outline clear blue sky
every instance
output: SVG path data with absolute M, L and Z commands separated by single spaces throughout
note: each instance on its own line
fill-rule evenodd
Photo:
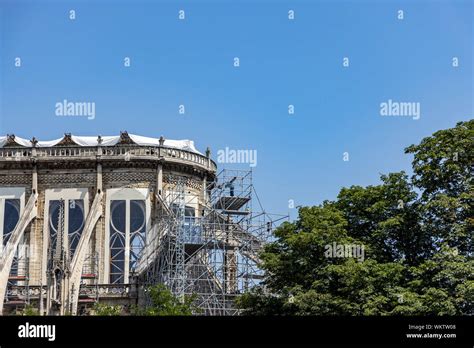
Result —
M 215 155 L 219 148 L 258 150 L 258 163 L 254 171 L 254 181 L 259 195 L 267 210 L 279 213 L 288 213 L 288 200 L 293 199 L 297 205 L 310 205 L 335 197 L 342 186 L 377 184 L 380 173 L 410 169 L 411 158 L 403 153 L 404 148 L 437 130 L 454 126 L 456 122 L 473 118 L 473 1 L 178 1 L 0 1 L 0 134 L 13 133 L 24 138 L 55 139 L 67 132 L 79 135 L 116 135 L 122 130 L 141 135 L 177 139 L 192 138 L 202 152 L 208 145 Z M 55 117 L 55 104 L 63 100 L 96 102 L 96 119 Z M 380 103 L 389 100 L 421 103 L 421 117 L 418 121 L 408 117 L 382 117 L 379 113 Z M 131 68 L 123 67 L 123 57 L 131 57 Z M 349 69 L 342 66 L 342 57 L 350 57 Z M 459 68 L 452 68 L 452 57 L 459 57 Z M 186 115 L 177 113 L 180 103 L 186 106 Z M 186 20 L 178 20 L 179 9 L 185 10 Z M 21 57 L 22 68 L 14 67 L 15 57 Z M 233 67 L 233 57 L 240 57 L 240 68 Z M 288 104 L 295 105 L 295 115 L 288 115 Z M 295 10 L 295 21 L 288 20 L 289 9 Z M 69 20 L 70 9 L 76 10 L 76 20 Z M 404 20 L 397 20 L 398 9 L 404 10 Z M 346 150 L 350 155 L 348 163 L 342 160 Z

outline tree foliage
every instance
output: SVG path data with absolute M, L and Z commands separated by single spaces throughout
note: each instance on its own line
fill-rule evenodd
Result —
M 193 304 L 195 299 L 194 296 L 185 296 L 181 298 L 176 297 L 164 284 L 159 284 L 147 288 L 146 291 L 150 303 L 145 307 L 136 307 L 132 314 L 146 316 L 189 316 L 198 310 Z
M 23 310 L 22 315 L 25 316 L 39 316 L 40 314 L 38 309 L 34 306 L 30 304 L 27 304 Z
M 473 166 L 474 162 L 474 120 L 457 124 L 455 128 L 439 131 L 404 150 L 413 156 L 413 174 L 410 178 L 405 172 L 382 175 L 380 184 L 375 186 L 342 188 L 335 201 L 326 201 L 318 206 L 300 208 L 297 221 L 284 223 L 275 231 L 275 241 L 267 245 L 261 254 L 262 266 L 266 273 L 263 286 L 240 296 L 237 303 L 244 313 L 258 315 L 474 315 L 474 252 L 473 248 L 474 204 Z M 362 262 L 350 257 L 325 257 L 325 247 L 335 242 L 339 245 L 356 245 L 365 247 L 365 258 Z
M 118 316 L 127 313 L 132 315 L 145 316 L 187 316 L 198 312 L 198 310 L 193 304 L 194 296 L 186 296 L 181 299 L 172 294 L 172 293 L 164 284 L 160 284 L 145 288 L 146 296 L 149 300 L 147 306 L 133 306 L 128 309 L 120 305 L 110 305 L 102 303 L 96 303 L 93 309 L 95 315 L 102 316 Z
M 124 310 L 123 306 L 119 305 L 108 305 L 104 303 L 99 303 L 99 302 L 94 304 L 93 311 L 95 315 L 100 316 L 118 316 L 122 314 Z

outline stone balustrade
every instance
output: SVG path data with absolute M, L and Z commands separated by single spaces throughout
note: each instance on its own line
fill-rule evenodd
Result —
M 100 298 L 117 298 L 130 297 L 132 284 L 109 284 L 87 285 L 82 284 L 80 288 L 80 295 L 87 296 L 96 296 L 97 293 Z M 17 298 L 22 300 L 31 299 L 39 299 L 40 295 L 40 286 L 17 286 L 10 286 L 7 291 L 7 299 Z M 42 286 L 42 295 L 45 300 L 47 294 L 47 286 Z
M 174 148 L 162 146 L 118 145 L 120 146 L 98 146 L 94 147 L 74 146 L 64 146 L 37 148 L 32 148 L 12 147 L 0 148 L 0 162 L 7 161 L 44 161 L 69 160 L 73 161 L 94 160 L 100 159 L 105 160 L 118 160 L 122 159 L 126 161 L 139 160 L 161 160 L 183 164 L 195 165 L 203 169 L 215 172 L 217 169 L 216 163 L 206 156 L 190 151 Z

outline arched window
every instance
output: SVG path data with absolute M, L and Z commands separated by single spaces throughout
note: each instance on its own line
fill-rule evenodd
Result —
M 5 202 L 3 216 L 4 216 L 3 229 L 3 245 L 6 245 L 19 220 L 20 216 L 20 199 L 7 199 L 3 202 Z
M 146 240 L 145 241 L 146 233 L 146 216 L 145 201 L 137 200 L 131 200 L 130 203 L 130 264 L 129 266 L 131 270 L 135 270 L 137 261 L 138 261 L 141 252 L 145 246 Z
M 124 283 L 125 263 L 126 224 L 126 200 L 121 200 L 119 201 L 112 201 L 111 204 L 110 231 L 110 283 Z
M 0 253 L 2 253 L 13 233 L 20 219 L 24 200 L 25 188 L 0 188 L 0 236 L 1 244 Z M 25 275 L 26 269 L 26 254 L 25 237 L 23 236 L 19 243 L 18 249 L 15 252 L 10 271 L 10 276 L 14 276 Z M 17 284 L 16 280 L 11 280 L 10 283 Z
M 46 284 L 47 270 L 51 263 L 50 257 L 59 247 L 63 250 L 68 252 L 69 261 L 73 258 L 84 229 L 87 216 L 89 212 L 89 188 L 53 188 L 45 190 L 45 196 L 43 226 L 44 235 L 43 242 L 43 251 L 42 266 L 45 271 L 42 274 L 42 281 Z M 61 246 L 57 245 L 58 231 L 62 229 L 63 233 L 63 243 Z M 85 268 L 90 269 L 92 261 L 86 255 Z M 92 248 L 89 244 L 88 256 L 92 254 Z M 63 214 L 59 214 L 62 210 Z
M 3 238 L 3 246 L 6 246 L 20 218 L 20 199 L 7 199 L 3 202 L 5 203 L 4 208 Z M 19 262 L 20 264 L 18 248 L 14 256 L 11 267 L 10 274 L 12 276 L 19 276 Z M 15 281 L 10 281 L 10 283 L 14 284 L 18 283 Z
M 67 200 L 49 200 L 49 213 L 48 222 L 50 237 L 50 245 L 53 251 L 58 247 L 56 243 L 60 220 L 60 209 L 62 205 L 64 214 L 62 219 L 63 227 L 67 232 L 67 236 L 69 249 L 69 257 L 72 259 L 83 230 L 85 221 L 84 200 L 78 199 L 71 199 Z
M 84 211 L 84 204 L 83 200 L 69 200 L 68 232 L 69 245 L 70 249 L 70 255 L 73 256 L 77 246 L 83 231 L 84 226 L 86 217 Z
M 148 202 L 146 198 L 146 193 L 133 189 L 112 189 L 107 191 L 108 201 L 108 211 L 106 218 L 108 219 L 109 269 L 108 275 L 110 284 L 119 284 L 128 283 L 130 275 L 136 270 L 141 254 L 146 244 L 146 235 L 149 216 L 149 212 Z

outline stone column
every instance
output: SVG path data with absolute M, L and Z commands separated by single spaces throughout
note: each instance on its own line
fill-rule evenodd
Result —
M 157 169 L 157 179 L 156 186 L 157 190 L 156 191 L 158 195 L 162 196 L 163 192 L 162 193 L 163 187 L 163 168 L 162 164 L 158 164 Z
M 102 176 L 103 178 L 102 169 L 102 165 L 101 163 L 97 163 L 97 189 L 96 193 L 98 192 L 102 192 L 103 188 L 103 183 Z
M 32 177 L 32 192 L 33 194 L 38 192 L 38 175 L 36 162 L 33 166 Z

